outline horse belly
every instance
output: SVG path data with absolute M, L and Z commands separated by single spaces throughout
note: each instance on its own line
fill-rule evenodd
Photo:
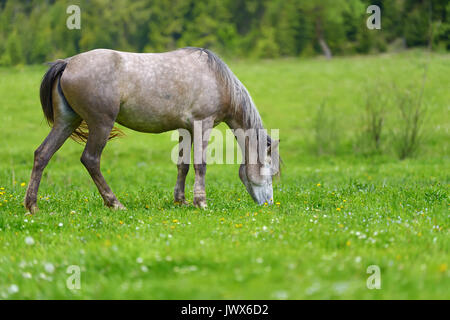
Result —
M 159 133 L 180 128 L 185 128 L 189 126 L 189 115 L 184 113 L 181 108 L 177 108 L 171 105 L 164 105 L 136 104 L 125 103 L 121 105 L 119 113 L 116 120 L 119 124 L 136 131 L 152 133 Z

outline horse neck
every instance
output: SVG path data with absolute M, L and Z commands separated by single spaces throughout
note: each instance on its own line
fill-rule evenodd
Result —
M 264 139 L 264 140 L 268 137 L 266 131 L 263 126 L 261 118 L 256 108 L 253 104 L 245 110 L 242 110 L 242 108 L 234 113 L 232 118 L 227 122 L 228 126 L 232 129 L 240 147 L 244 155 L 245 145 L 241 138 L 239 140 L 238 131 L 245 132 L 253 129 L 257 139 L 256 143 L 258 148 L 260 147 L 260 139 Z M 245 164 L 247 159 L 244 158 Z
M 231 109 L 231 116 L 228 125 L 233 129 L 241 129 L 245 130 L 252 129 L 264 129 L 260 115 L 251 97 L 243 85 L 240 94 L 234 99 L 238 100 L 232 104 Z

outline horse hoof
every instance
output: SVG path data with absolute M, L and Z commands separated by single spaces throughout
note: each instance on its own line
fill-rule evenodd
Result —
M 117 210 L 127 210 L 127 208 L 119 202 L 118 203 L 114 203 L 111 207 L 112 209 Z
M 175 199 L 174 204 L 179 205 L 183 205 L 185 206 L 190 204 L 184 199 L 182 200 L 176 200 Z
M 25 215 L 31 215 L 36 213 L 39 209 L 37 205 L 35 204 L 31 205 L 25 205 L 26 209 L 28 209 L 28 212 L 25 213 Z
M 201 209 L 206 209 L 207 207 L 206 201 L 199 201 L 195 203 L 195 206 Z

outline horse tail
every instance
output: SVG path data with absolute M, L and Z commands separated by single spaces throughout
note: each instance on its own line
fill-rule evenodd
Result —
M 41 83 L 40 90 L 40 97 L 42 109 L 49 126 L 53 126 L 54 120 L 52 94 L 54 82 L 59 80 L 60 77 L 63 73 L 68 63 L 68 59 L 60 60 L 62 59 L 49 63 L 50 67 L 45 74 Z M 86 143 L 89 133 L 88 127 L 84 119 L 79 126 L 74 131 L 71 135 L 70 138 L 77 142 Z M 115 126 L 111 131 L 108 140 L 125 135 L 122 131 Z M 58 82 L 58 94 L 60 95 L 66 106 L 73 110 L 67 101 Z
M 42 80 L 40 87 L 40 99 L 43 112 L 46 119 L 49 125 L 52 126 L 54 119 L 53 111 L 52 94 L 54 81 L 63 73 L 67 65 L 67 60 L 57 60 L 57 61 L 50 63 L 50 67 L 45 74 Z

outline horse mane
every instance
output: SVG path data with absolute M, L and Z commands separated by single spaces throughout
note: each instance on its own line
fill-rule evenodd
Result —
M 201 56 L 204 52 L 207 56 L 207 62 L 210 68 L 214 73 L 218 81 L 223 84 L 230 95 L 230 104 L 234 114 L 242 113 L 243 123 L 247 128 L 260 129 L 264 129 L 261 117 L 250 95 L 245 87 L 241 82 L 234 74 L 223 60 L 213 52 L 205 48 L 191 47 L 181 49 L 193 52 L 199 52 Z

